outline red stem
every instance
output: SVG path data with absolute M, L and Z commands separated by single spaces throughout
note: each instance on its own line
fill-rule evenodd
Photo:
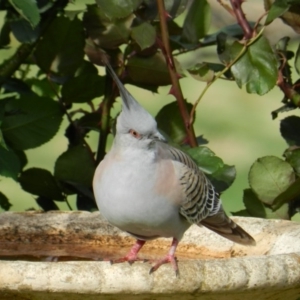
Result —
M 252 38 L 253 32 L 246 18 L 241 6 L 243 1 L 241 0 L 230 0 L 233 10 L 234 13 L 238 23 L 242 28 L 244 32 L 244 37 L 245 39 L 249 39 Z
M 169 42 L 169 37 L 167 25 L 164 1 L 160 0 L 157 0 L 157 3 L 160 21 L 161 30 L 162 44 L 159 42 L 160 45 L 166 60 L 173 88 L 173 93 L 177 100 L 182 119 L 184 123 L 189 145 L 192 147 L 196 147 L 198 146 L 193 126 L 189 122 L 189 113 L 186 105 L 186 101 L 184 100 L 181 88 L 179 83 L 178 76 L 175 68 L 174 61 L 171 50 Z

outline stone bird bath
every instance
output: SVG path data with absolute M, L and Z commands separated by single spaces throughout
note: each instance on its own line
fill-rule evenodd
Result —
M 119 257 L 127 252 L 134 240 L 126 234 L 109 225 L 98 212 L 50 212 L 46 213 L 34 212 L 7 212 L 0 214 L 0 300 L 7 300 L 41 300 L 63 300 L 142 299 L 163 299 L 240 300 L 280 299 L 293 300 L 300 299 L 300 224 L 288 221 L 235 217 L 234 220 L 248 231 L 257 240 L 257 247 L 245 247 L 231 242 L 204 228 L 193 226 L 188 230 L 178 248 L 177 255 L 179 262 L 180 277 L 176 278 L 171 265 L 165 265 L 153 274 L 149 275 L 150 263 L 137 262 L 132 265 L 127 263 L 111 265 L 108 261 L 102 261 L 98 259 Z M 159 239 L 146 243 L 140 254 L 140 258 L 154 258 L 162 256 L 168 249 L 172 239 Z

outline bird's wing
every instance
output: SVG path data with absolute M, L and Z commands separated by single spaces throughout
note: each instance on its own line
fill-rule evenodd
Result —
M 180 213 L 191 223 L 199 224 L 204 219 L 209 216 L 216 214 L 221 206 L 221 202 L 218 194 L 211 183 L 193 160 L 184 152 L 165 143 L 159 143 L 162 156 L 177 162 L 174 166 L 177 172 L 184 196 L 180 208 Z
M 159 143 L 159 147 L 163 157 L 179 162 L 174 165 L 179 175 L 179 181 L 182 187 L 184 198 L 182 201 L 180 208 L 180 214 L 186 218 L 191 223 L 200 224 L 235 242 L 247 245 L 252 245 L 256 243 L 253 238 L 239 226 L 228 217 L 223 209 L 219 195 L 205 174 L 201 171 L 197 165 L 187 154 L 182 151 L 167 144 Z

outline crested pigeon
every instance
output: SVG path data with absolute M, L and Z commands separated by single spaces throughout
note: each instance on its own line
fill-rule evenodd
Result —
M 196 163 L 184 152 L 168 144 L 157 128 L 157 124 L 155 120 L 133 97 L 124 86 L 107 60 L 105 58 L 105 63 L 110 74 L 118 87 L 122 102 L 122 110 L 117 119 L 115 138 L 111 149 L 97 167 L 93 181 L 93 189 L 98 208 L 103 216 L 113 225 L 135 237 L 137 241 L 125 257 L 111 261 L 115 263 L 128 261 L 130 263 L 139 260 L 138 253 L 146 241 L 160 237 L 173 238 L 172 243 L 169 251 L 166 256 L 156 262 L 154 266 L 150 269 L 150 273 L 156 271 L 162 264 L 171 263 L 177 275 L 179 271 L 175 254 L 176 248 L 184 233 L 193 224 L 202 225 L 230 240 L 245 245 L 255 245 L 255 240 L 244 230 L 227 216 L 223 209 L 219 195 L 204 173 L 200 170 Z

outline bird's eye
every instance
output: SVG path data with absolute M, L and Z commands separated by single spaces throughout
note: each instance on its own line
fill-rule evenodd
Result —
M 136 131 L 132 129 L 130 129 L 129 132 L 134 138 L 139 139 L 141 138 L 141 135 Z

